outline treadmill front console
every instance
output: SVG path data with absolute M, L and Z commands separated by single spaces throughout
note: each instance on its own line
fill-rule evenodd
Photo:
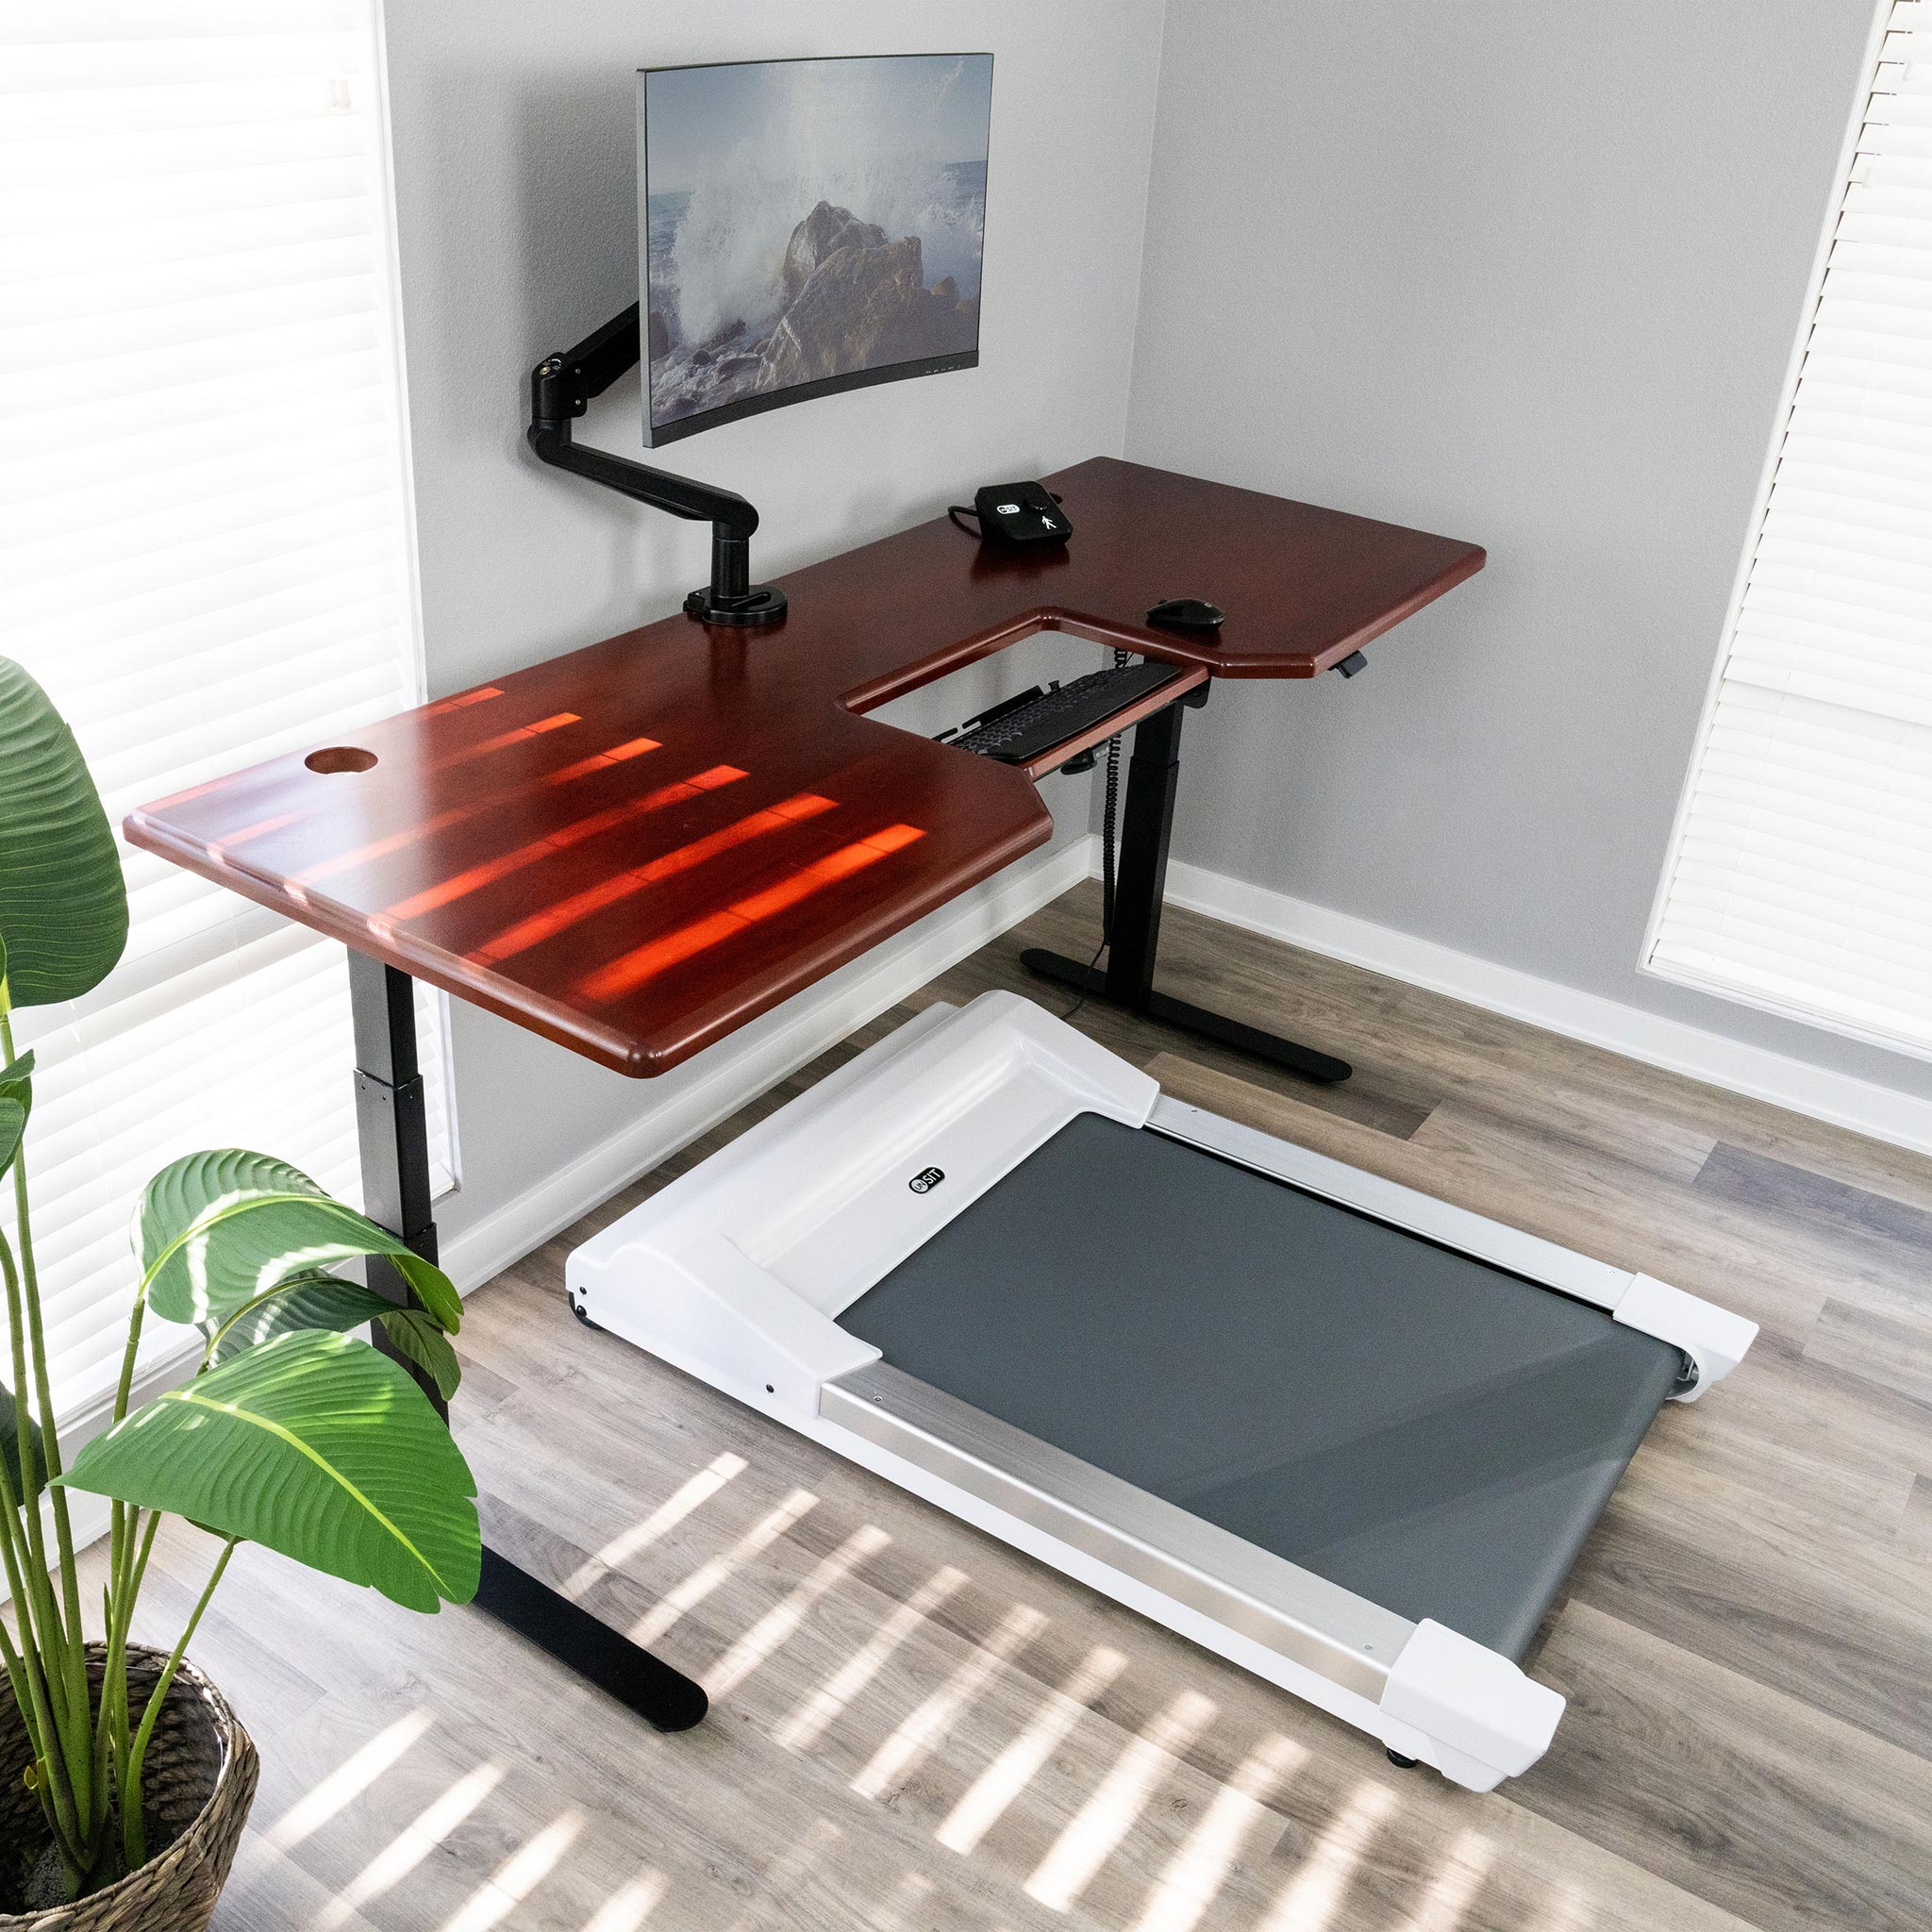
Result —
M 592 1322 L 991 1533 L 1480 1791 L 1535 1763 L 1553 1737 L 1564 1702 L 1520 1662 L 1635 1448 L 1665 1402 L 1701 1392 L 1742 1357 L 1753 1325 L 1700 1300 L 1165 1097 L 1146 1075 L 1024 1000 L 994 991 L 962 1008 L 930 1008 L 573 1253 L 566 1267 L 572 1305 Z

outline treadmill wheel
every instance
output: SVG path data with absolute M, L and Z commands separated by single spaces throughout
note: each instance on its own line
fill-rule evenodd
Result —
M 1390 1762 L 1395 1766 L 1406 1770 L 1416 1768 L 1419 1760 L 1414 1757 L 1403 1756 L 1391 1747 L 1386 1754 Z

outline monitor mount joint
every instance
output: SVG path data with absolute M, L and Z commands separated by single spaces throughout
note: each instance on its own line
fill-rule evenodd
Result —
M 605 452 L 575 445 L 570 423 L 586 412 L 589 401 L 641 361 L 640 308 L 635 303 L 573 348 L 545 358 L 532 372 L 528 443 L 541 459 L 678 518 L 712 524 L 711 581 L 686 598 L 685 612 L 704 624 L 744 627 L 776 624 L 786 613 L 786 595 L 774 587 L 750 582 L 749 541 L 759 524 L 757 509 L 741 495 Z

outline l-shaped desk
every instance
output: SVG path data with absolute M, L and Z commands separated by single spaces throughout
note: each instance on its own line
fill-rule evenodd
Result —
M 368 726 L 354 741 L 286 756 L 137 809 L 125 823 L 128 840 L 344 943 L 350 950 L 365 1197 L 370 1213 L 434 1259 L 426 1133 L 409 980 L 418 977 L 622 1074 L 649 1077 L 670 1070 L 1047 841 L 1053 825 L 1035 779 L 1115 732 L 1134 725 L 1113 946 L 1093 991 L 1331 1080 L 1346 1064 L 1160 994 L 1152 983 L 1182 708 L 1218 679 L 1309 678 L 1332 668 L 1484 565 L 1475 544 L 1108 458 L 1095 458 L 1045 480 L 1063 496 L 1075 534 L 1064 549 L 999 552 L 942 517 L 788 575 L 786 619 L 766 630 L 727 629 L 676 615 Z M 1044 628 L 1174 663 L 1185 675 L 1024 769 L 916 736 L 863 713 Z M 658 1724 L 676 1729 L 703 1715 L 703 1691 L 501 1557 L 487 1550 L 479 1603 Z M 1208 598 L 1226 614 L 1219 631 L 1195 635 L 1148 625 L 1152 606 L 1178 595 Z M 1086 967 L 1034 956 L 1035 968 L 1085 985 Z

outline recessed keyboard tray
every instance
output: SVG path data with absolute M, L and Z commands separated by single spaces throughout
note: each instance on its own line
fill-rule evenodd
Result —
M 1148 660 L 1116 669 L 1105 669 L 998 708 L 948 743 L 1007 762 L 1027 766 L 1058 746 L 1069 743 L 1148 696 L 1188 676 L 1186 671 L 1170 663 Z

